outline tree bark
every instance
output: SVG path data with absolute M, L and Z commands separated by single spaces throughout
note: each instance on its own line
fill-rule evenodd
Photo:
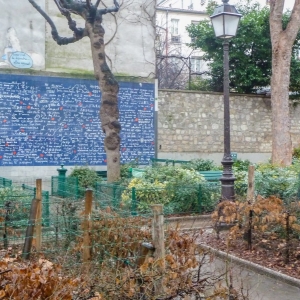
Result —
M 290 131 L 289 99 L 290 66 L 291 56 L 291 49 L 286 49 L 288 48 L 283 38 L 277 46 L 273 47 L 272 65 L 271 92 L 272 108 L 272 163 L 278 165 L 290 165 L 292 161 L 292 145 Z
M 102 26 L 102 18 L 105 14 L 119 11 L 119 4 L 117 0 L 113 0 L 114 7 L 111 8 L 97 9 L 101 1 L 99 0 L 93 6 L 90 0 L 83 1 L 69 0 L 53 0 L 61 13 L 67 19 L 69 28 L 73 33 L 72 37 L 60 37 L 54 23 L 46 12 L 39 7 L 34 0 L 28 0 L 37 11 L 43 16 L 50 26 L 53 39 L 60 45 L 65 45 L 76 42 L 86 36 L 89 36 L 91 45 L 92 54 L 95 76 L 99 84 L 102 95 L 100 109 L 100 118 L 102 129 L 106 136 L 104 142 L 104 147 L 106 152 L 107 174 L 107 181 L 110 182 L 118 181 L 120 178 L 120 134 L 121 127 L 119 121 L 118 97 L 119 87 L 118 83 L 114 77 L 106 62 L 104 39 L 104 29 Z M 85 21 L 85 28 L 77 28 L 76 22 L 72 18 L 71 14 L 80 15 Z
M 99 85 L 102 95 L 101 99 L 100 118 L 102 129 L 106 136 L 104 141 L 104 145 L 107 157 L 107 178 L 108 182 L 118 181 L 120 178 L 120 137 L 119 135 L 121 128 L 119 121 L 118 96 L 119 87 L 118 83 L 114 77 L 106 62 L 105 54 L 104 35 L 105 31 L 101 24 L 102 22 L 102 15 L 97 15 L 93 24 L 87 22 L 86 25 L 91 44 L 93 62 L 95 75 Z
M 272 45 L 272 67 L 271 90 L 272 116 L 272 163 L 278 165 L 286 166 L 291 164 L 292 160 L 292 144 L 290 132 L 289 98 L 290 70 L 290 66 L 292 54 L 292 48 L 300 27 L 300 1 L 296 0 L 291 14 L 291 18 L 285 30 L 282 26 L 282 19 L 284 3 L 284 0 L 270 0 L 270 29 Z

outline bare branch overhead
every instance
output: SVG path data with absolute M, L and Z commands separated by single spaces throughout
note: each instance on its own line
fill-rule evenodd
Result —
M 97 0 L 96 4 L 95 5 L 95 6 L 97 9 L 99 5 L 101 1 L 102 0 Z
M 53 38 L 59 46 L 60 45 L 64 45 L 68 44 L 73 43 L 81 39 L 85 36 L 87 35 L 87 34 L 83 28 L 76 28 L 76 23 L 74 24 L 70 16 L 70 19 L 72 24 L 69 23 L 69 25 L 70 29 L 74 32 L 74 36 L 72 37 L 63 37 L 59 36 L 58 32 L 54 23 L 52 20 L 43 9 L 39 6 L 37 4 L 34 0 L 28 0 L 37 11 L 43 16 L 50 26 L 51 28 L 51 33 Z M 55 0 L 55 1 L 59 6 L 61 1 L 60 1 Z M 65 14 L 67 14 L 66 11 Z M 73 29 L 70 28 L 73 27 Z
M 117 0 L 112 1 L 114 2 L 114 7 L 110 8 L 100 9 L 99 12 L 101 14 L 105 14 L 113 12 L 118 12 L 120 6 Z

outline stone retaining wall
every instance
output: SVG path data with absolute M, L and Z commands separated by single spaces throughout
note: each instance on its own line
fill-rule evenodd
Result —
M 223 107 L 223 95 L 219 93 L 213 93 L 193 91 L 159 90 L 159 102 L 158 123 L 158 147 L 159 155 L 162 157 L 164 153 L 197 153 L 202 154 L 223 153 L 223 116 L 224 112 Z M 271 149 L 272 138 L 271 131 L 271 103 L 269 97 L 252 95 L 230 94 L 230 101 L 231 129 L 231 150 L 240 153 L 260 153 L 271 154 Z M 294 147 L 300 146 L 300 108 L 291 106 L 291 133 Z

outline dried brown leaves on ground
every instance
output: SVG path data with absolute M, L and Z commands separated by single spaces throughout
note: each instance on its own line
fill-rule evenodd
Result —
M 266 198 L 258 197 L 254 203 L 246 202 L 235 202 L 225 201 L 221 202 L 212 217 L 216 225 L 216 230 L 215 234 L 203 234 L 201 241 L 212 247 L 229 253 L 239 257 L 293 277 L 300 279 L 300 202 L 295 201 L 287 205 L 281 200 L 274 196 Z M 219 230 L 224 223 L 230 224 L 232 229 L 220 233 Z
M 41 258 L 33 262 L 25 262 L 18 258 L 11 258 L 7 256 L 0 261 L 0 299 L 28 300 L 37 299 L 47 299 L 52 300 L 56 299 L 69 300 L 73 299 L 73 293 L 78 293 L 78 288 L 82 289 L 84 284 L 82 278 L 78 277 L 76 278 L 72 278 L 62 275 L 60 266 L 56 265 L 49 261 Z

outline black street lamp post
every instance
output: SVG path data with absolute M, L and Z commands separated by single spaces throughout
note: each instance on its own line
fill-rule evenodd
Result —
M 238 26 L 239 21 L 242 15 L 238 13 L 238 12 L 234 6 L 228 4 L 228 0 L 222 0 L 223 5 L 216 7 L 213 14 L 210 18 L 215 32 L 216 37 L 224 39 L 223 46 L 223 51 L 224 59 L 223 63 L 224 71 L 223 87 L 224 95 L 224 155 L 222 160 L 223 172 L 221 179 L 220 179 L 222 188 L 221 191 L 221 200 L 234 200 L 235 196 L 234 189 L 234 184 L 235 178 L 232 171 L 233 160 L 232 159 L 230 145 L 230 115 L 229 92 L 229 39 L 235 36 Z

